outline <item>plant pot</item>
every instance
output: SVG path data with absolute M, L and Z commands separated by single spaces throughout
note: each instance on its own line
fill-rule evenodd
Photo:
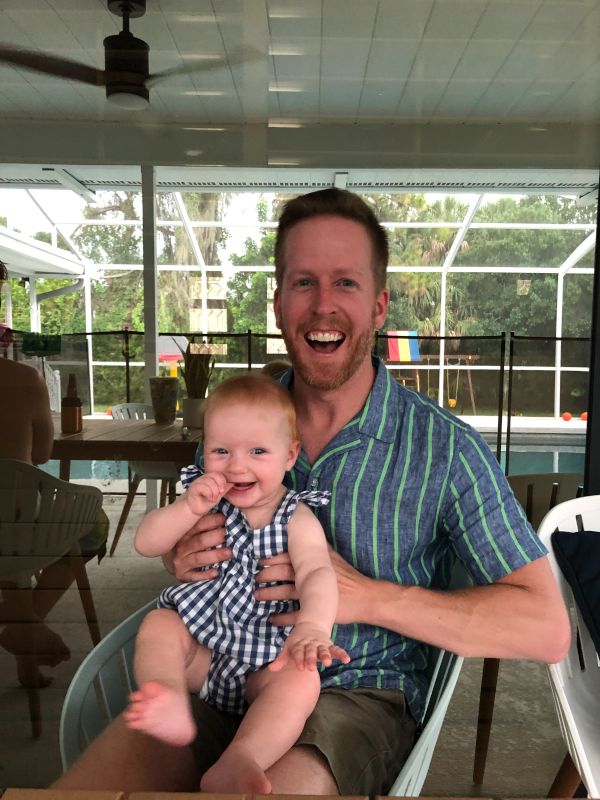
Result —
M 151 400 L 153 408 L 155 421 L 158 423 L 172 423 L 175 421 L 179 383 L 177 377 L 151 377 L 149 380 Z
M 204 399 L 202 398 L 184 398 L 182 401 L 182 422 L 183 426 L 195 428 L 201 427 L 202 421 L 202 410 Z

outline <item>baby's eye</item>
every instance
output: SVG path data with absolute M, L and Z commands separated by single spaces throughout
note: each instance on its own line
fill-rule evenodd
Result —
M 225 455 L 227 454 L 227 450 L 224 448 L 216 448 L 212 451 L 214 455 L 215 454 L 220 455 Z
M 251 453 L 254 455 L 261 455 L 267 452 L 264 448 L 257 447 L 256 448 L 252 448 Z

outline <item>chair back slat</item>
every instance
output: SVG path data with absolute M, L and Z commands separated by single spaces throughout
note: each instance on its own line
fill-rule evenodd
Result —
M 524 509 L 527 519 L 536 531 L 544 515 L 557 504 L 577 497 L 583 484 L 583 475 L 578 473 L 539 473 L 537 474 L 519 474 L 506 476 L 508 481 L 517 499 Z
M 96 488 L 71 484 L 57 479 L 34 466 L 11 459 L 0 459 L 0 578 L 20 582 L 24 574 L 39 571 L 69 552 L 78 552 L 78 541 L 89 532 L 96 522 L 102 503 L 102 493 Z
M 111 411 L 113 419 L 119 419 L 123 420 L 132 419 L 140 420 L 149 419 L 154 419 L 154 412 L 151 404 L 135 403 L 123 403 L 112 406 Z

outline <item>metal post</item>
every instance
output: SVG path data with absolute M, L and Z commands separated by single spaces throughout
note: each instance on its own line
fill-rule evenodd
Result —
M 498 403 L 496 455 L 498 462 L 501 463 L 502 436 L 503 418 L 503 407 L 504 389 L 505 367 L 506 343 L 506 333 L 502 331 L 500 345 L 500 366 L 498 390 Z
M 509 475 L 510 449 L 511 421 L 512 407 L 512 399 L 514 355 L 514 332 L 511 331 L 509 335 L 509 369 L 508 382 L 507 405 L 507 421 L 506 434 L 505 457 L 505 474 Z
M 600 494 L 600 248 L 596 240 L 594 266 L 595 264 L 592 298 L 592 313 L 591 346 L 589 377 L 588 408 L 588 416 L 586 436 L 586 448 L 584 464 L 584 495 Z M 597 230 L 600 230 L 600 198 L 597 204 Z

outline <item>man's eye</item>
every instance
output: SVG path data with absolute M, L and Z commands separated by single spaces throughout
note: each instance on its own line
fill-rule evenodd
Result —
M 337 283 L 343 287 L 353 287 L 357 286 L 357 282 L 351 279 L 342 279 Z
M 311 280 L 307 278 L 300 278 L 302 279 L 298 279 L 294 282 L 294 286 L 299 288 L 303 288 L 311 285 Z

